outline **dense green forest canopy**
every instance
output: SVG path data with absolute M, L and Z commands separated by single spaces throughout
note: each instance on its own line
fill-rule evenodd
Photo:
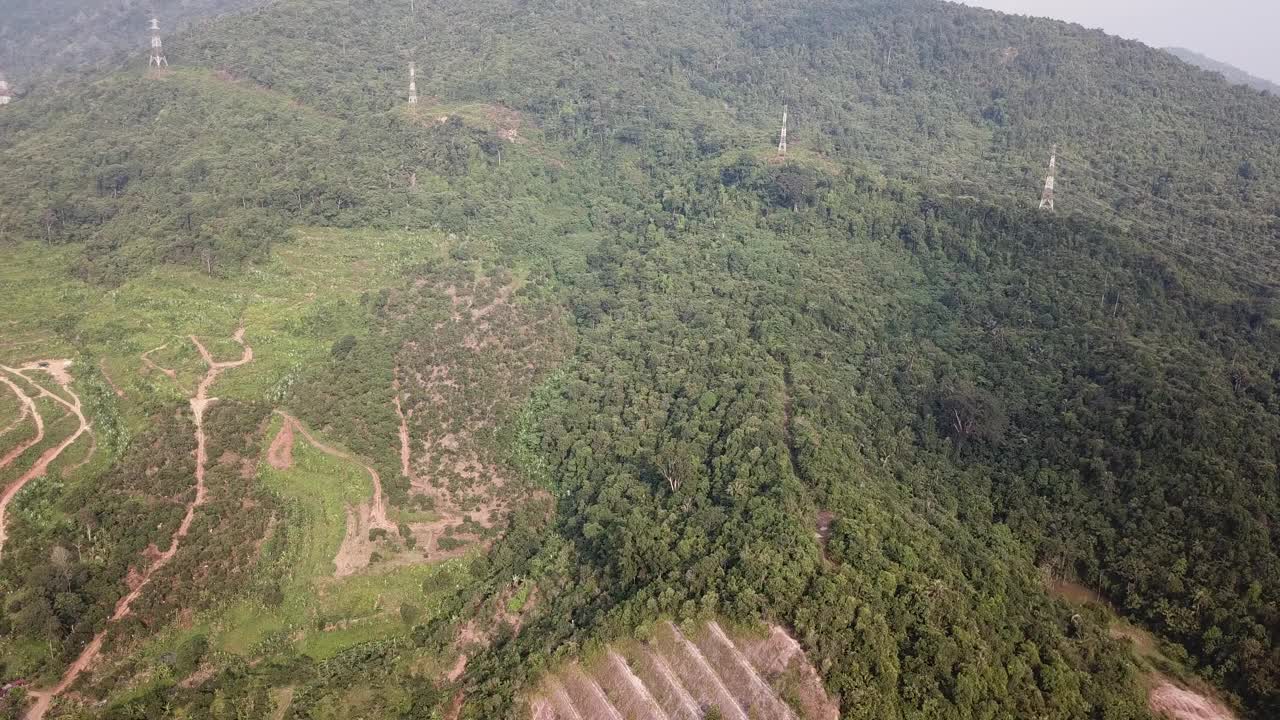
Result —
M 433 717 L 462 690 L 462 718 L 521 717 L 520 699 L 542 670 L 611 639 L 645 632 L 658 617 L 777 621 L 796 632 L 849 718 L 1147 718 L 1140 674 L 1189 672 L 1215 683 L 1248 718 L 1280 715 L 1280 309 L 1275 298 L 1280 202 L 1280 100 L 1190 68 L 1163 52 L 1080 28 L 924 0 L 639 2 L 285 0 L 167 37 L 170 71 L 149 74 L 136 59 L 76 87 L 32 95 L 0 112 L 0 253 L 40 246 L 91 292 L 121 292 L 174 264 L 223 282 L 250 281 L 309 226 L 349 232 L 355 256 L 372 231 L 448 236 L 448 252 L 298 325 L 302 334 L 342 328 L 331 350 L 285 371 L 259 397 L 223 406 L 211 422 L 235 455 L 251 455 L 255 434 L 280 402 L 395 477 L 395 419 L 385 402 L 402 353 L 415 353 L 440 331 L 431 302 L 472 274 L 512 285 L 524 315 L 564 322 L 535 364 L 537 385 L 497 404 L 479 387 L 474 402 L 498 409 L 484 452 L 542 490 L 505 521 L 502 538 L 469 565 L 465 588 L 396 639 L 366 644 L 320 661 L 278 637 L 258 648 L 267 664 L 228 663 L 200 688 L 157 681 L 119 698 L 100 677 L 89 696 L 109 698 L 112 717 L 148 717 L 164 708 L 262 707 L 265 687 L 299 687 L 290 717 L 323 717 L 360 678 L 378 677 L 382 717 Z M 5 676 L 56 677 L 127 590 L 124 557 L 168 536 L 177 511 L 152 508 L 154 533 L 130 533 L 123 519 L 140 510 L 92 488 L 120 488 L 141 471 L 159 494 L 189 472 L 190 435 L 174 399 L 145 407 L 155 426 L 95 475 L 26 498 L 15 533 L 27 549 L 2 555 L 7 648 L 48 641 L 47 656 L 13 662 Z M 276 601 L 281 588 L 234 574 L 234 561 L 285 501 L 227 470 L 225 490 L 255 497 L 255 509 L 220 526 L 226 567 L 149 605 L 145 621 L 162 628 L 185 602 L 214 606 L 217 591 Z M 496 633 L 454 682 L 405 671 L 405 653 L 436 650 L 516 577 L 536 584 L 539 599 L 518 630 Z M 1045 576 L 1083 583 L 1167 641 L 1161 661 L 1135 660 L 1098 605 L 1082 614 L 1046 592 Z M 32 574 L 53 547 L 69 546 L 91 525 L 116 559 Z M 58 317 L 59 337 L 108 348 L 109 332 L 70 315 Z M 1060 148 L 1056 213 L 1035 209 L 1051 146 Z M 781 106 L 790 107 L 790 152 L 776 157 Z M 419 67 L 417 111 L 406 106 L 409 60 Z M 111 630 L 112 647 L 126 648 L 141 622 Z M 154 448 L 165 448 L 160 471 L 146 475 Z M 408 490 L 388 480 L 395 503 Z

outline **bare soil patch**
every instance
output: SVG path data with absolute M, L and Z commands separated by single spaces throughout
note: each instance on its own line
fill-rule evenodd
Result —
M 815 534 L 824 550 L 831 535 L 831 527 L 835 517 L 833 513 L 824 510 L 817 513 L 815 520 Z
M 287 470 L 293 466 L 294 424 L 289 420 L 285 420 L 269 448 L 268 455 L 268 462 L 271 467 L 277 470 Z
M 1073 604 L 1082 605 L 1091 603 L 1110 608 L 1110 604 L 1097 592 L 1078 583 L 1062 579 L 1054 579 L 1047 582 L 1051 593 L 1060 597 Z
M 110 375 L 103 360 L 99 362 L 99 367 L 104 379 L 112 389 L 116 396 L 122 398 L 126 397 L 126 392 L 116 384 Z
M 295 691 L 295 687 L 289 686 L 277 692 L 275 698 L 275 706 L 270 720 L 282 720 L 291 705 Z
M 1150 632 L 1130 624 L 1121 619 L 1112 604 L 1094 590 L 1076 582 L 1058 578 L 1050 578 L 1046 573 L 1046 583 L 1050 592 L 1074 605 L 1097 604 L 1110 610 L 1117 616 L 1111 623 L 1107 633 L 1113 638 L 1130 640 L 1134 645 L 1134 649 L 1139 656 L 1148 657 L 1160 657 L 1160 651 L 1156 639 Z
M 411 503 L 429 508 L 433 517 L 407 523 L 419 550 L 429 561 L 446 560 L 487 546 L 508 513 L 530 496 L 529 490 L 517 487 L 517 478 L 504 464 L 495 444 L 495 430 L 518 409 L 542 371 L 558 363 L 561 357 L 559 317 L 553 309 L 530 307 L 516 299 L 520 284 L 510 276 L 474 277 L 467 275 L 448 279 L 420 280 L 400 302 L 413 305 L 421 314 L 438 316 L 427 335 L 406 342 L 397 358 L 393 389 L 397 414 L 400 420 L 402 466 L 410 481 Z
M 155 574 L 169 563 L 176 554 L 182 541 L 190 531 L 197 508 L 206 502 L 205 472 L 208 461 L 203 421 L 205 409 L 216 399 L 208 396 L 208 391 L 223 371 L 246 364 L 253 359 L 253 350 L 244 340 L 244 327 L 237 330 L 233 337 L 243 350 L 240 360 L 217 362 L 194 335 L 190 337 L 208 366 L 208 370 L 198 386 L 196 394 L 190 401 L 196 432 L 196 464 L 195 469 L 196 491 L 194 499 L 187 505 L 185 515 L 171 539 L 169 547 L 155 556 L 146 569 L 135 578 L 136 586 L 117 602 L 108 624 L 116 623 L 130 614 L 132 605 L 146 588 Z M 68 668 L 55 688 L 30 692 L 35 702 L 26 715 L 26 720 L 41 720 L 55 698 L 65 692 L 85 670 L 97 660 L 107 632 L 106 627 L 97 634 Z M 79 401 L 77 397 L 75 404 L 78 411 Z
M 398 532 L 396 525 L 389 520 L 380 476 L 374 468 L 349 454 L 319 442 L 295 417 L 277 409 L 277 413 L 285 422 L 268 452 L 268 462 L 278 469 L 283 469 L 292 463 L 292 449 L 295 433 L 299 434 L 311 445 L 323 453 L 358 464 L 370 475 L 373 492 L 372 501 L 346 508 L 346 530 L 343 541 L 334 560 L 335 570 L 334 577 L 343 577 L 353 574 L 369 565 L 378 541 L 370 540 L 370 530 L 381 529 L 390 534 Z
M 343 541 L 334 559 L 335 570 L 334 577 L 339 578 L 349 576 L 368 566 L 371 560 L 377 543 L 369 538 L 369 529 L 371 528 L 369 507 L 366 503 L 354 508 L 346 507 L 346 530 Z
M 79 421 L 76 430 L 65 437 L 61 443 L 45 451 L 28 470 L 6 488 L 0 498 L 0 553 L 7 538 L 5 512 L 13 499 L 30 481 L 46 474 L 48 467 L 85 433 L 91 433 L 90 425 L 83 413 L 80 399 L 70 387 L 72 380 L 69 370 L 72 361 L 63 359 L 32 362 L 18 369 L 0 365 L 0 379 L 17 394 L 36 420 L 37 434 L 35 438 L 18 446 L 0 461 L 0 470 L 7 466 L 28 449 L 44 438 L 44 422 L 31 397 L 9 378 L 20 378 L 36 390 L 39 397 L 46 397 L 65 407 Z M 70 400 L 32 379 L 31 373 L 46 372 L 57 386 Z M 96 446 L 96 444 L 89 449 L 91 454 Z M 81 465 L 88 461 L 87 456 Z
M 141 358 L 144 365 L 147 369 L 160 372 L 176 382 L 178 376 L 174 370 L 162 367 L 149 358 L 151 354 L 167 348 L 167 343 L 151 350 L 142 353 Z
M 698 720 L 713 706 L 723 717 L 738 720 L 760 717 L 775 720 L 839 720 L 839 705 L 827 697 L 818 674 L 797 642 L 776 626 L 764 640 L 733 635 L 712 620 L 690 633 L 670 623 L 660 624 L 650 642 L 643 644 L 624 642 L 610 647 L 590 666 L 574 662 L 544 678 L 529 703 L 529 715 L 536 720 L 643 718 L 661 720 Z M 788 704 L 783 697 L 795 698 L 795 705 Z
M 1164 679 L 1149 693 L 1148 704 L 1149 708 L 1154 714 L 1174 720 L 1236 720 L 1236 716 L 1222 704 L 1192 691 L 1175 685 Z
M 456 682 L 462 675 L 467 665 L 468 657 L 466 653 L 461 653 L 457 658 L 454 664 L 446 675 L 449 682 Z

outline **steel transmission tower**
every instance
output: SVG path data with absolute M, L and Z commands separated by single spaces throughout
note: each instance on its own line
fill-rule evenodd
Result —
M 1039 208 L 1042 210 L 1054 211 L 1055 176 L 1056 172 L 1056 152 L 1057 146 L 1054 144 L 1049 165 L 1049 171 L 1045 183 Z
M 168 67 L 168 63 L 163 51 L 162 42 L 160 35 L 159 23 L 157 18 L 152 18 L 150 22 L 151 38 L 150 44 L 151 48 L 149 59 L 149 67 Z
M 778 152 L 781 157 L 787 154 L 787 130 L 788 106 L 784 105 L 783 117 L 778 148 Z

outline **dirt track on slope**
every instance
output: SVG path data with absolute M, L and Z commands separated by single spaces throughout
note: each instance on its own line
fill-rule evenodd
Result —
M 368 539 L 369 530 L 382 529 L 390 533 L 398 532 L 397 528 L 388 518 L 380 476 L 375 469 L 347 453 L 321 443 L 296 418 L 281 410 L 276 410 L 285 422 L 268 452 L 268 462 L 278 469 L 286 469 L 275 462 L 284 463 L 287 454 L 288 463 L 292 464 L 292 449 L 294 434 L 300 434 L 311 445 L 325 454 L 355 463 L 361 467 L 370 475 L 373 491 L 372 501 L 346 510 L 347 524 L 344 539 L 334 560 L 335 566 L 334 577 L 345 577 L 369 565 L 374 543 Z
M 294 423 L 286 418 L 270 446 L 268 452 L 268 465 L 277 470 L 289 470 L 293 464 L 293 448 L 295 440 Z
M 19 400 L 21 406 L 21 410 L 18 417 L 14 419 L 11 423 L 4 428 L 0 430 L 0 437 L 3 437 L 22 424 L 31 413 L 31 409 L 21 393 L 14 391 L 16 396 Z M 12 392 L 13 390 L 11 383 L 9 386 Z M 1 469 L 4 464 L 0 464 Z
M 400 397 L 400 386 L 397 369 L 393 381 L 393 389 L 395 393 L 393 399 L 395 409 L 399 422 L 400 456 L 402 477 L 411 478 L 411 471 L 410 467 L 411 455 L 410 437 L 406 417 L 402 409 Z
M 223 371 L 246 364 L 253 359 L 253 350 L 244 340 L 244 328 L 239 328 L 233 338 L 243 349 L 242 357 L 236 361 L 216 362 L 194 334 L 190 337 L 208 366 L 208 370 L 198 386 L 196 395 L 189 400 L 195 423 L 197 444 L 195 478 L 196 482 L 196 496 L 188 505 L 183 519 L 172 537 L 170 547 L 160 554 L 142 574 L 135 587 L 117 603 L 107 625 L 117 622 L 130 614 L 132 603 L 139 597 L 156 573 L 168 564 L 176 554 L 182 540 L 188 533 L 193 522 L 196 509 L 206 502 L 205 469 L 207 462 L 206 438 L 203 427 L 204 412 L 210 402 L 217 399 L 208 397 L 208 390 Z M 100 652 L 107 631 L 106 627 L 98 633 L 69 667 L 58 684 L 49 690 L 34 690 L 29 694 L 35 701 L 25 716 L 26 720 L 41 720 L 56 697 L 66 691 L 75 681 L 96 659 Z
M 76 430 L 56 446 L 45 451 L 32 466 L 15 481 L 6 487 L 0 499 L 0 553 L 2 553 L 7 537 L 6 511 L 13 498 L 32 480 L 45 474 L 49 465 L 86 432 L 91 432 L 89 423 L 82 412 L 80 399 L 70 388 L 72 379 L 67 369 L 71 365 L 71 360 L 51 360 L 27 364 L 18 369 L 0 366 L 4 373 L 21 378 L 39 391 L 38 397 L 47 397 L 64 406 L 77 418 L 79 424 Z M 9 465 L 23 452 L 41 440 L 44 435 L 43 421 L 32 399 L 7 377 L 2 380 L 21 397 L 24 404 L 35 417 L 37 425 L 37 434 L 33 440 L 18 447 L 0 462 L 0 470 Z M 66 399 L 32 380 L 25 372 L 45 371 L 71 400 Z
M 36 425 L 37 432 L 35 436 L 16 446 L 0 460 L 0 469 L 7 467 L 19 456 L 29 448 L 42 440 L 44 435 L 44 423 L 43 418 L 36 408 L 33 400 L 16 384 L 1 372 L 0 381 L 9 387 L 24 405 L 23 417 L 31 415 Z
M 177 380 L 177 376 L 175 371 L 160 366 L 150 359 L 149 355 L 153 353 L 166 348 L 168 344 L 165 344 L 141 354 L 141 360 L 147 368 L 160 372 L 168 377 L 172 380 Z
M 108 372 L 104 361 L 99 361 L 99 368 L 105 380 L 111 388 L 117 397 L 123 398 L 126 397 L 125 391 L 116 384 Z

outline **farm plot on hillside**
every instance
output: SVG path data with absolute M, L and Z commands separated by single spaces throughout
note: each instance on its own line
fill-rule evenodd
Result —
M 584 718 L 622 720 L 700 720 L 713 710 L 727 720 L 836 720 L 839 716 L 838 705 L 826 695 L 816 671 L 797 642 L 776 626 L 763 638 L 727 632 L 713 619 L 691 631 L 667 622 L 659 623 L 648 643 L 620 642 L 585 662 L 573 661 L 566 667 L 545 676 L 528 706 L 532 720 L 576 720 Z
M 426 578 L 458 572 L 453 566 L 401 565 L 373 566 L 367 573 L 334 579 L 334 561 L 346 533 L 348 509 L 369 501 L 372 492 L 366 470 L 356 462 L 329 455 L 306 442 L 293 443 L 289 467 L 277 468 L 268 461 L 258 466 L 265 485 L 281 497 L 285 515 L 277 519 L 275 532 L 265 541 L 257 574 L 262 595 L 237 605 L 205 623 L 214 646 L 235 654 L 252 654 L 263 649 L 262 644 L 287 640 L 300 652 L 319 658 L 327 657 L 343 647 L 403 632 L 402 605 L 410 604 L 422 611 L 429 611 L 434 598 L 421 592 Z M 273 443 L 287 420 L 276 414 L 267 437 Z M 431 585 L 444 590 L 454 585 L 435 579 Z

